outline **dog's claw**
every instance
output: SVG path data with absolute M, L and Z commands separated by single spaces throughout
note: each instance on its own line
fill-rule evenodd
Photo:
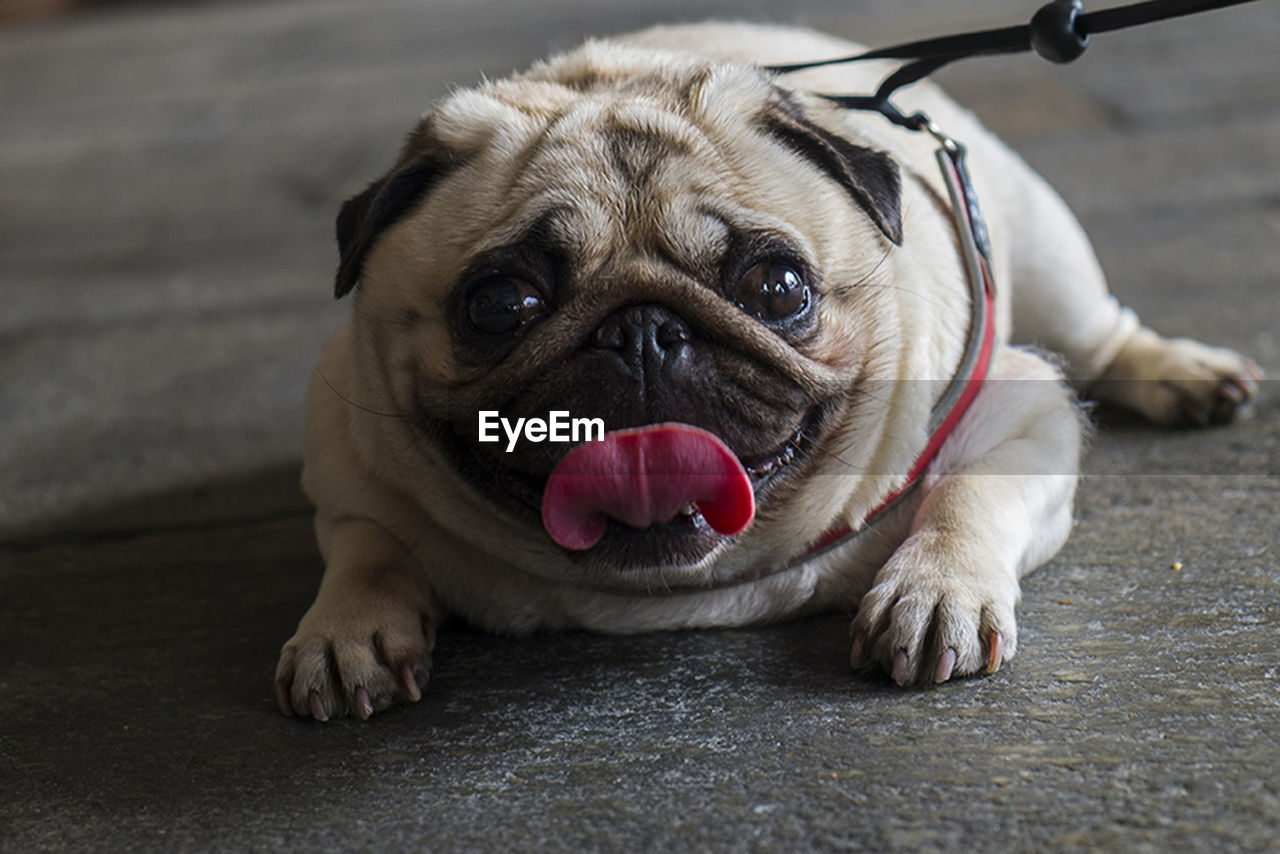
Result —
M 327 722 L 328 716 L 318 692 L 312 691 L 309 696 L 309 704 L 312 717 L 318 722 Z
M 407 664 L 401 667 L 400 676 L 401 686 L 406 697 L 413 702 L 418 702 L 422 697 L 422 693 L 415 677 L 411 666 Z
M 986 674 L 993 674 L 999 670 L 1003 657 L 1003 640 L 999 631 L 992 631 L 988 643 L 988 653 L 986 665 Z
M 356 690 L 354 698 L 355 711 L 362 720 L 368 720 L 372 715 L 374 711 L 373 705 L 365 688 L 361 687 Z
M 867 637 L 865 632 L 858 632 L 854 638 L 850 654 L 850 664 L 853 669 L 860 669 L 864 663 L 864 654 Z
M 906 685 L 910 680 L 910 674 L 908 670 L 909 664 L 909 658 L 905 650 L 900 649 L 895 654 L 893 660 L 891 677 L 896 684 L 901 685 Z
M 950 679 L 957 660 L 957 651 L 952 648 L 948 648 L 939 655 L 935 669 L 934 678 L 934 683 L 943 683 Z
M 295 713 L 290 700 L 291 686 L 288 680 L 282 679 L 278 679 L 275 684 L 275 694 L 278 707 L 282 714 L 288 717 L 292 717 Z
M 1244 359 L 1243 372 L 1244 376 L 1236 379 L 1249 384 L 1247 391 L 1251 394 L 1257 391 L 1257 383 L 1265 379 L 1265 373 L 1259 364 L 1255 361 L 1251 359 Z
M 1248 387 L 1251 381 L 1244 377 L 1233 377 L 1222 382 L 1219 387 L 1218 394 L 1230 403 L 1237 406 L 1241 404 L 1252 395 Z

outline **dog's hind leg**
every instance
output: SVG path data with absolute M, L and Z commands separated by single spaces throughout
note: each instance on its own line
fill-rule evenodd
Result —
M 1005 205 L 1005 238 L 1010 241 L 1013 328 L 1012 341 L 1037 345 L 1062 355 L 1064 372 L 1076 388 L 1089 397 L 1132 409 L 1154 422 L 1167 425 L 1229 423 L 1255 396 L 1263 373 L 1255 363 L 1233 351 L 1186 339 L 1169 339 L 1140 324 L 1134 312 L 1122 306 L 1111 293 L 1084 231 L 1060 197 L 1039 177 L 1019 161 L 1008 165 L 1017 171 L 996 189 Z

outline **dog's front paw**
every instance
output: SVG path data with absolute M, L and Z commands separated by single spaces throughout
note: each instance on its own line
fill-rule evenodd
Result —
M 316 602 L 303 618 L 294 636 L 283 646 L 276 674 L 276 697 L 280 710 L 286 715 L 310 717 L 323 722 L 334 716 L 353 715 L 365 719 L 398 701 L 418 701 L 429 674 L 435 639 L 434 623 L 426 610 L 397 603 L 360 599 L 337 602 Z
M 855 669 L 878 665 L 900 686 L 923 681 L 944 682 L 953 677 L 995 672 L 1003 662 L 1013 658 L 1017 643 L 1015 612 L 1020 590 L 1012 572 L 987 567 L 916 537 L 904 544 L 878 573 L 872 589 L 863 597 L 851 628 L 853 643 L 850 660 Z
M 1196 426 L 1231 423 L 1256 397 L 1263 372 L 1255 362 L 1229 349 L 1212 347 L 1191 339 L 1166 339 L 1144 327 L 1136 332 L 1101 378 L 1089 391 L 1094 397 L 1134 409 L 1155 423 L 1173 426 Z

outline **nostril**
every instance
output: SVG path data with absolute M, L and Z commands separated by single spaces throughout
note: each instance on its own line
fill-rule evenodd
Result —
M 660 325 L 657 331 L 656 340 L 660 347 L 667 348 L 679 343 L 688 341 L 690 337 L 689 327 L 681 321 L 675 320 L 668 320 Z
M 603 349 L 622 350 L 626 343 L 626 336 L 619 323 L 615 321 L 608 321 L 598 326 L 591 339 L 594 347 Z
M 691 340 L 693 336 L 689 324 L 681 317 L 666 307 L 657 305 L 626 306 L 605 318 L 590 335 L 589 347 L 649 358 L 643 354 L 655 355 L 660 359 L 667 358 L 667 351 Z

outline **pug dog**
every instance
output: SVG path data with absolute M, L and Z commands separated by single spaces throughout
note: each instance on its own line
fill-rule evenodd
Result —
M 281 652 L 275 690 L 281 711 L 322 721 L 418 700 L 428 677 L 437 628 L 450 615 L 511 636 L 570 627 L 618 633 L 749 624 L 838 608 L 853 614 L 849 646 L 853 668 L 879 668 L 902 685 L 992 672 L 1016 654 L 1019 577 L 1055 554 L 1068 535 L 1084 423 L 1076 392 L 1128 407 L 1163 425 L 1229 422 L 1255 395 L 1261 371 L 1236 352 L 1159 336 L 1113 298 L 1083 231 L 1056 193 L 974 119 L 926 82 L 895 96 L 905 112 L 920 110 L 968 149 L 968 171 L 986 219 L 992 287 L 979 298 L 933 137 L 895 126 L 876 113 L 843 109 L 815 94 L 874 92 L 886 66 L 830 66 L 782 76 L 766 65 L 856 54 L 858 45 L 806 31 L 747 24 L 664 27 L 583 46 L 513 77 L 454 92 L 418 121 L 390 170 L 340 209 L 336 295 L 353 300 L 350 321 L 327 343 L 309 391 L 303 480 L 326 568 L 316 599 Z M 977 377 L 971 343 L 979 326 L 989 329 Z M 969 395 L 962 406 L 943 403 L 956 387 Z

